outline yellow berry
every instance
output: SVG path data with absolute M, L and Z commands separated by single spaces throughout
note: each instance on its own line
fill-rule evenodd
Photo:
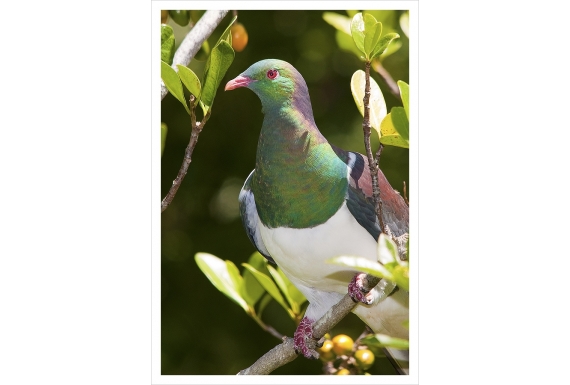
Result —
M 246 46 L 248 42 L 248 35 L 246 30 L 244 26 L 240 23 L 235 23 L 230 29 L 232 36 L 232 48 L 237 52 L 241 52 Z
M 374 356 L 373 352 L 368 349 L 360 349 L 362 350 L 358 350 L 354 353 L 354 357 L 356 361 L 358 368 L 359 366 L 362 370 L 366 370 L 372 366 L 375 360 L 375 356 Z
M 348 336 L 343 334 L 339 334 L 332 339 L 334 345 L 332 349 L 338 355 L 348 355 L 352 352 L 354 344 L 352 338 Z
M 333 361 L 336 357 L 336 356 L 333 350 L 332 351 L 334 345 L 332 341 L 330 340 L 325 340 L 322 347 L 318 349 L 319 355 L 321 361 L 326 362 Z
M 336 372 L 336 375 L 350 375 L 350 371 L 348 369 L 344 368 L 339 370 Z

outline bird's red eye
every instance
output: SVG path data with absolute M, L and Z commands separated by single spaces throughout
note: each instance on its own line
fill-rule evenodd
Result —
M 279 74 L 277 70 L 271 69 L 272 70 L 268 70 L 267 75 L 268 78 L 272 80 L 276 78 Z

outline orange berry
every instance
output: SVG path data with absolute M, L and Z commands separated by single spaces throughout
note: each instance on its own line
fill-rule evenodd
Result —
M 241 52 L 246 46 L 248 42 L 248 35 L 246 30 L 244 26 L 240 23 L 235 23 L 230 29 L 232 36 L 232 48 L 237 52 Z

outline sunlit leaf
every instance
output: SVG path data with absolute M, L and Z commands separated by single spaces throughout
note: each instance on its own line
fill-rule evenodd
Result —
M 409 85 L 401 80 L 397 81 L 397 83 L 399 88 L 402 101 L 406 113 L 406 117 L 409 119 Z
M 251 272 L 268 293 L 287 311 L 292 318 L 294 318 L 294 315 L 289 307 L 285 301 L 278 288 L 270 277 L 260 272 L 252 266 L 246 263 L 241 264 Z
M 378 240 L 378 244 L 377 248 L 378 260 L 381 264 L 385 265 L 385 264 L 393 262 L 400 258 L 398 256 L 397 246 L 393 240 L 385 234 L 381 233 Z
M 403 107 L 393 107 L 390 113 L 382 120 L 380 129 L 381 133 L 380 142 L 383 144 L 406 148 L 409 148 L 409 124 Z M 401 134 L 402 132 L 405 136 L 405 139 Z
M 178 75 L 182 82 L 191 93 L 198 99 L 200 95 L 201 87 L 200 81 L 196 74 L 189 68 L 183 65 L 177 64 L 178 70 Z
M 409 37 L 409 12 L 405 11 L 407 12 L 405 12 L 401 14 L 399 22 L 400 22 L 400 26 L 402 30 L 407 37 Z
M 378 85 L 374 79 L 370 76 L 370 99 L 369 103 L 370 113 L 370 125 L 377 131 L 379 136 L 381 135 L 380 129 L 382 120 L 383 120 L 387 113 L 386 104 L 382 93 Z M 364 116 L 364 105 L 363 98 L 364 100 L 366 78 L 365 72 L 361 70 L 357 70 L 353 75 L 351 79 L 351 89 L 354 100 L 361 115 Z
M 290 297 L 288 287 L 286 282 L 280 274 L 278 273 L 276 269 L 268 265 L 267 267 L 273 279 L 287 300 L 293 313 L 296 315 L 300 313 L 300 308 L 299 304 Z
M 282 278 L 286 283 L 287 285 L 287 289 L 292 300 L 298 304 L 300 308 L 303 303 L 307 301 L 307 300 L 303 293 L 297 289 L 297 287 L 288 279 L 280 268 L 278 268 L 277 271 Z
M 388 33 L 380 38 L 380 39 L 374 48 L 370 56 L 371 59 L 381 55 L 387 48 L 390 43 L 395 39 L 401 37 L 396 33 Z
M 222 40 L 213 48 L 206 64 L 202 92 L 200 99 L 206 107 L 211 108 L 218 88 L 226 72 L 233 61 L 235 54 L 231 46 L 224 40 Z
M 341 31 L 337 30 L 335 36 L 336 41 L 339 47 L 343 50 L 354 53 L 360 60 L 364 60 L 364 57 L 361 51 L 357 48 L 351 35 L 348 35 Z
M 216 288 L 243 308 L 246 312 L 250 311 L 248 305 L 244 299 L 240 296 L 239 291 L 235 284 L 235 282 L 228 270 L 228 265 L 226 262 L 215 256 L 207 253 L 197 253 L 195 256 L 195 260 L 199 268 Z
M 340 31 L 343 32 L 349 36 L 351 35 L 351 31 L 350 27 L 351 25 L 351 18 L 334 12 L 324 12 L 322 16 L 325 21 Z M 351 40 L 351 44 L 353 44 L 352 39 Z
M 175 38 L 173 30 L 171 26 L 162 23 L 161 28 L 161 60 L 165 62 L 169 65 L 172 64 L 173 56 L 174 56 Z
M 351 22 L 351 31 L 352 37 L 358 49 L 367 57 L 365 48 L 364 47 L 365 29 L 365 25 L 362 13 L 357 13 L 353 18 Z
M 244 269 L 243 274 L 243 284 L 241 292 L 242 296 L 250 306 L 254 306 L 256 302 L 260 299 L 265 292 L 265 290 L 258 281 L 248 269 Z M 265 264 L 265 258 L 255 251 L 249 259 L 248 263 L 259 271 L 263 271 Z
M 388 347 L 400 350 L 405 350 L 409 349 L 409 341 L 404 339 L 392 337 L 384 334 L 375 334 L 373 335 L 369 335 L 365 337 L 361 340 L 361 343 L 370 346 L 377 348 Z
M 358 10 L 348 10 L 346 11 L 349 17 L 351 18 L 359 12 Z
M 237 19 L 237 15 L 232 18 L 232 19 L 226 29 L 221 35 L 216 44 L 217 45 L 222 41 L 226 41 L 231 47 L 232 41 L 231 28 L 231 27 Z
M 161 125 L 161 156 L 162 156 L 164 149 L 167 133 L 167 126 L 166 124 L 162 122 Z
M 376 46 L 376 44 L 380 41 L 380 37 L 382 32 L 382 24 L 377 22 L 373 15 L 367 14 L 364 15 L 365 30 L 364 33 L 364 47 L 367 57 L 372 58 L 371 54 Z
M 189 115 L 191 115 L 191 112 L 186 102 L 183 89 L 182 84 L 175 70 L 169 65 L 165 62 L 161 60 L 161 76 L 164 83 L 166 87 L 173 96 L 182 103 Z
M 356 270 L 370 274 L 381 278 L 392 279 L 391 273 L 383 266 L 379 263 L 368 259 L 363 257 L 351 256 L 339 256 L 331 259 L 327 260 L 327 264 L 328 263 L 339 265 L 352 268 Z

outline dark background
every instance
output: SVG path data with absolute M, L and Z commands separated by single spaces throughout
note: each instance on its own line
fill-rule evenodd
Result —
M 249 42 L 244 51 L 238 52 L 218 91 L 210 118 L 199 138 L 188 173 L 173 202 L 162 215 L 161 314 L 162 325 L 161 368 L 164 375 L 235 374 L 251 364 L 280 341 L 264 331 L 239 307 L 215 288 L 198 268 L 194 260 L 195 252 L 206 252 L 232 261 L 240 268 L 254 250 L 243 229 L 239 216 L 237 197 L 244 180 L 254 167 L 257 141 L 263 118 L 260 101 L 254 93 L 246 89 L 223 92 L 224 84 L 259 60 L 270 58 L 282 59 L 294 65 L 304 77 L 308 85 L 316 123 L 323 134 L 332 143 L 348 150 L 364 152 L 361 123 L 362 119 L 351 96 L 350 79 L 355 70 L 364 69 L 364 65 L 353 53 L 340 50 L 335 40 L 335 29 L 322 19 L 323 11 L 239 11 L 239 20 L 249 32 Z M 169 127 L 162 161 L 161 190 L 164 198 L 177 174 L 190 136 L 190 119 L 182 105 L 170 93 L 161 101 L 162 119 Z M 402 191 L 402 180 L 408 184 L 408 150 L 386 146 L 379 164 L 395 189 Z M 403 46 L 396 52 L 382 62 L 394 79 L 409 82 L 408 39 L 395 23 Z M 280 306 L 273 301 L 264 312 L 263 321 L 290 337 L 295 329 L 295 324 Z M 322 374 L 322 362 L 300 358 L 277 370 L 273 374 Z M 345 333 L 356 339 L 363 330 L 363 323 L 352 313 L 333 330 L 331 334 Z M 372 70 L 372 76 L 382 89 L 388 109 L 402 104 L 389 91 L 379 76 Z M 212 47 L 231 19 L 231 11 L 208 40 Z M 200 55 L 189 66 L 201 77 L 206 58 Z M 368 371 L 373 374 L 392 373 L 381 359 Z M 373 149 L 377 149 L 377 140 L 373 140 Z M 168 23 L 179 30 L 169 18 Z M 177 35 L 177 44 L 182 40 Z

